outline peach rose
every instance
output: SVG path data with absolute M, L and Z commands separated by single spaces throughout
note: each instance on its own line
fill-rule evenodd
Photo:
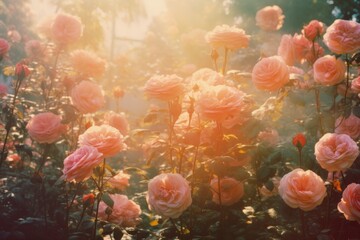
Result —
M 50 112 L 44 112 L 46 113 L 41 113 L 34 116 L 28 123 L 26 127 L 31 138 L 40 143 L 53 143 L 57 141 L 61 138 L 62 134 L 65 134 L 67 130 L 67 126 L 61 123 L 61 117 Z
M 234 26 L 231 27 L 227 25 L 220 25 L 222 26 L 217 26 L 211 31 L 206 34 L 205 39 L 213 48 L 217 48 L 224 47 L 230 50 L 236 50 L 242 48 L 247 48 L 249 44 L 250 35 L 246 35 L 245 31 Z
M 221 178 L 220 183 L 221 201 L 221 205 L 226 206 L 230 206 L 236 203 L 243 197 L 244 193 L 244 187 L 242 182 L 240 182 L 233 178 L 227 177 L 223 177 L 225 178 Z M 216 204 L 220 204 L 219 193 L 218 195 L 219 189 L 219 185 L 218 178 L 216 177 L 211 180 L 210 185 L 213 196 L 212 197 L 212 201 L 216 203 Z
M 150 210 L 166 218 L 177 218 L 191 205 L 192 201 L 190 188 L 188 183 L 186 179 L 179 174 L 164 173 L 155 177 L 149 181 L 148 186 L 148 192 L 146 198 L 147 203 Z
M 98 77 L 104 76 L 103 75 L 105 71 L 105 61 L 97 56 L 92 52 L 91 52 L 84 50 L 76 50 L 71 54 L 70 58 L 70 61 L 74 69 L 83 75 L 89 77 L 100 78 Z
M 185 87 L 183 83 L 183 79 L 174 74 L 172 75 L 155 75 L 148 80 L 145 85 L 144 91 L 147 96 L 151 98 L 154 98 L 165 101 L 169 101 L 174 100 L 174 99 L 183 95 L 185 90 Z
M 336 59 L 334 56 L 326 55 L 316 60 L 313 67 L 314 73 L 314 80 L 318 83 L 325 86 L 332 86 L 337 84 L 343 81 L 345 77 L 346 67 L 344 62 L 340 59 Z
M 8 88 L 6 84 L 4 84 L 0 83 L 0 98 L 2 98 L 6 96 L 8 92 Z
M 93 113 L 97 111 L 104 106 L 105 102 L 105 99 L 101 88 L 98 84 L 88 81 L 81 81 L 81 82 L 72 88 L 71 93 L 71 99 L 73 104 L 80 112 L 84 114 L 89 113 Z
M 198 99 L 195 103 L 195 112 L 200 114 L 203 118 L 220 122 L 224 122 L 226 119 L 231 118 L 236 115 L 244 109 L 245 105 L 244 99 L 246 95 L 241 91 L 235 88 L 230 87 L 223 85 L 219 85 L 215 86 L 210 86 L 205 90 L 201 93 Z
M 60 14 L 56 15 L 52 23 L 51 28 L 51 36 L 54 41 L 59 44 L 64 45 L 76 42 L 77 41 L 81 38 L 83 30 L 83 27 L 80 19 L 77 17 L 68 14 L 62 13 L 58 13 Z
M 223 75 L 209 68 L 201 68 L 193 73 L 191 78 L 192 82 L 196 83 L 200 81 L 203 81 L 210 85 L 219 85 L 224 84 L 226 83 L 225 78 Z
M 120 190 L 123 191 L 130 185 L 129 183 L 130 175 L 125 173 L 122 172 L 124 171 L 120 171 L 119 173 L 112 177 L 107 180 L 109 181 L 107 181 L 112 187 Z
M 316 159 L 320 166 L 330 172 L 335 171 L 341 171 L 351 167 L 351 166 L 359 154 L 359 150 L 357 145 L 355 141 L 351 139 L 347 134 L 328 133 L 321 137 L 315 145 L 315 153 Z
M 321 36 L 324 32 L 324 24 L 321 22 L 317 20 L 311 20 L 308 25 L 304 26 L 302 32 L 305 37 L 311 41 L 314 41 L 316 37 Z
M 318 43 L 314 43 L 312 42 L 303 35 L 299 34 L 295 34 L 293 37 L 293 41 L 295 52 L 295 57 L 297 62 L 298 60 L 301 64 L 305 61 L 312 63 L 318 58 L 324 54 L 324 50 L 323 49 Z
M 104 123 L 116 128 L 117 129 L 118 129 L 123 136 L 128 135 L 129 129 L 129 124 L 124 114 L 123 113 L 119 114 L 111 111 L 109 112 L 107 112 L 104 116 Z
M 350 136 L 351 138 L 355 140 L 359 138 L 360 134 L 360 118 L 352 114 L 349 117 L 345 118 L 341 116 L 336 120 L 335 125 L 336 126 L 335 133 L 342 134 L 346 134 Z
M 289 206 L 293 208 L 299 208 L 304 211 L 308 211 L 312 210 L 316 207 L 321 204 L 326 195 L 326 189 L 324 181 L 317 174 L 310 170 L 305 171 L 302 169 L 298 168 L 284 175 L 280 181 L 279 188 L 279 194 L 284 201 Z
M 358 77 L 352 80 L 351 85 L 351 90 L 355 93 L 360 93 L 360 76 L 358 76 Z
M 8 42 L 9 41 L 4 40 L 6 39 L 0 38 L 0 58 L 2 58 L 9 50 L 10 46 Z
M 97 148 L 90 146 L 82 146 L 74 152 L 64 159 L 64 167 L 63 172 L 66 181 L 71 181 L 75 180 L 76 182 L 80 182 L 85 180 L 89 178 L 93 173 L 93 169 L 99 165 L 103 160 L 103 154 L 98 152 Z
M 292 36 L 289 34 L 284 34 L 281 39 L 281 41 L 277 51 L 277 54 L 283 58 L 287 65 L 292 66 L 294 65 L 295 61 L 295 50 Z
M 252 80 L 254 84 L 257 88 L 261 90 L 276 91 L 283 87 L 283 86 L 289 82 L 289 72 L 288 68 L 286 64 L 280 56 L 271 56 L 273 57 L 262 58 L 254 67 L 252 73 Z
M 80 146 L 89 145 L 97 148 L 99 152 L 100 152 L 106 157 L 111 157 L 124 150 L 126 150 L 127 146 L 124 142 L 123 136 L 121 134 L 117 129 L 108 125 L 103 125 L 99 126 L 92 126 L 86 130 L 83 134 L 79 136 L 79 140 L 78 141 Z
M 271 6 L 268 6 L 261 9 L 256 13 L 256 25 L 260 27 L 262 30 L 269 31 L 274 31 L 278 30 L 282 27 L 284 20 L 285 16 L 283 14 L 282 10 L 279 6 L 275 5 Z
M 141 220 L 140 218 L 141 210 L 140 206 L 133 201 L 129 200 L 127 196 L 119 194 L 109 194 L 109 197 L 113 200 L 114 204 L 112 208 L 103 201 L 102 200 L 99 204 L 98 217 L 102 220 L 110 222 L 118 225 L 122 227 L 135 227 Z
M 340 202 L 338 204 L 337 208 L 339 212 L 343 213 L 346 219 L 350 221 L 356 221 L 360 224 L 360 184 L 352 183 L 345 188 L 345 189 L 342 194 L 342 198 Z
M 341 54 L 352 53 L 360 49 L 360 24 L 354 21 L 337 19 L 333 24 L 328 27 L 324 36 L 324 42 L 331 51 L 337 54 Z

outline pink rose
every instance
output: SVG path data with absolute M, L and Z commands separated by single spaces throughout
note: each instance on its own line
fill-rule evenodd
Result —
M 111 157 L 124 150 L 126 150 L 127 147 L 121 134 L 117 129 L 108 125 L 103 125 L 99 126 L 92 126 L 86 130 L 83 134 L 79 136 L 79 140 L 78 141 L 80 146 L 86 145 L 95 147 L 106 157 Z
M 51 36 L 54 41 L 59 44 L 64 45 L 73 43 L 77 41 L 81 38 L 83 30 L 83 27 L 80 19 L 77 17 L 67 14 L 63 13 L 59 13 L 54 19 L 51 26 Z
M 288 68 L 286 64 L 281 57 L 277 56 L 271 56 L 273 57 L 262 58 L 254 67 L 252 73 L 252 80 L 254 84 L 257 88 L 261 90 L 276 91 L 283 87 L 283 86 L 289 82 L 289 72 Z
M 129 124 L 124 114 L 123 113 L 119 114 L 111 111 L 109 112 L 107 112 L 104 116 L 104 123 L 116 128 L 117 129 L 118 129 L 123 136 L 128 135 L 129 129 Z
M 72 91 L 71 92 L 71 99 L 73 104 L 80 112 L 84 114 L 87 113 L 93 113 L 97 111 L 104 106 L 105 102 L 104 96 L 101 87 L 97 84 L 93 82 L 89 81 L 81 81 L 80 83 L 73 87 Z
M 351 90 L 355 93 L 360 93 L 360 76 L 358 76 L 358 77 L 352 80 L 351 85 Z
M 316 207 L 321 204 L 326 195 L 326 188 L 323 180 L 317 174 L 310 170 L 305 171 L 299 168 L 297 168 L 283 176 L 280 181 L 279 188 L 279 194 L 284 201 L 289 206 L 293 208 L 299 208 L 304 211 L 308 211 L 312 210 Z
M 4 57 L 4 56 L 9 50 L 10 46 L 8 42 L 4 39 L 0 38 L 0 58 Z
M 174 74 L 172 75 L 155 75 L 148 80 L 145 85 L 144 90 L 145 94 L 150 98 L 154 98 L 165 101 L 170 101 L 175 99 L 183 95 L 185 90 L 185 87 L 183 83 L 183 79 Z
M 293 37 L 293 42 L 295 50 L 295 56 L 296 60 L 302 63 L 306 60 L 307 62 L 312 63 L 318 58 L 318 57 L 323 56 L 324 52 L 323 48 L 317 43 L 312 42 L 303 35 L 299 34 L 295 34 Z
M 76 50 L 71 54 L 70 58 L 70 62 L 71 62 L 73 68 L 78 72 L 84 76 L 89 77 L 100 78 L 98 77 L 104 76 L 103 75 L 105 71 L 105 61 L 93 53 L 85 50 Z
M 314 80 L 318 83 L 325 86 L 332 86 L 337 84 L 343 81 L 345 77 L 346 67 L 344 62 L 340 59 L 336 59 L 334 56 L 326 55 L 316 60 L 313 67 L 314 73 Z
M 218 48 L 222 47 L 226 48 L 230 50 L 236 50 L 242 48 L 247 48 L 249 44 L 249 42 L 250 36 L 245 34 L 245 31 L 234 26 L 231 27 L 227 25 L 220 25 L 222 26 L 217 26 L 211 31 L 206 34 L 205 39 L 213 48 Z
M 355 141 L 351 139 L 348 135 L 344 134 L 328 133 L 321 137 L 315 145 L 315 153 L 316 159 L 320 166 L 330 172 L 335 171 L 341 171 L 346 169 L 350 167 L 353 163 L 359 154 L 359 150 L 357 145 Z
M 122 191 L 123 191 L 130 185 L 129 183 L 130 175 L 125 173 L 122 172 L 124 171 L 120 171 L 119 173 L 114 176 L 110 177 L 107 182 L 114 188 L 118 189 Z
M 331 51 L 337 54 L 341 54 L 352 53 L 360 49 L 360 24 L 354 21 L 337 19 L 333 24 L 328 27 L 324 36 L 324 42 Z
M 228 177 L 220 178 L 221 205 L 226 206 L 230 206 L 236 203 L 243 197 L 244 193 L 244 187 L 242 182 L 240 182 L 233 178 Z M 218 178 L 216 177 L 211 180 L 210 185 L 212 192 L 213 195 L 211 200 L 217 204 L 220 204 L 219 193 L 219 185 Z
M 282 27 L 284 20 L 285 16 L 283 14 L 282 10 L 279 6 L 275 5 L 271 6 L 268 6 L 261 9 L 256 13 L 256 25 L 260 27 L 263 30 L 270 31 L 274 31 L 278 30 Z
M 346 219 L 350 221 L 356 221 L 360 224 L 360 184 L 352 183 L 351 182 L 345 189 L 342 194 L 342 198 L 337 207 L 339 211 L 339 212 L 343 213 Z
M 324 32 L 324 24 L 321 22 L 317 20 L 312 20 L 308 25 L 304 26 L 302 32 L 305 37 L 311 41 L 314 41 L 316 37 L 321 36 Z
M 6 84 L 4 84 L 0 83 L 0 98 L 2 98 L 6 96 L 8 92 L 8 88 Z
M 229 118 L 231 118 L 236 115 L 244 109 L 245 105 L 245 93 L 235 88 L 230 87 L 223 85 L 219 85 L 215 86 L 210 86 L 205 90 L 201 93 L 198 99 L 195 103 L 195 112 L 200 114 L 203 118 L 219 122 L 223 122 Z
M 279 136 L 278 132 L 274 129 L 267 129 L 264 131 L 259 132 L 258 137 L 257 135 L 258 140 L 264 143 L 268 146 L 275 147 L 279 142 L 280 137 Z
M 61 138 L 62 134 L 65 134 L 67 130 L 67 126 L 61 123 L 61 117 L 50 112 L 44 112 L 46 113 L 41 113 L 34 116 L 28 123 L 26 127 L 31 138 L 40 143 L 53 143 L 57 141 Z
M 109 194 L 109 197 L 113 200 L 114 204 L 112 208 L 103 201 L 102 200 L 99 204 L 98 217 L 103 220 L 116 224 L 122 227 L 135 227 L 141 221 L 140 217 L 141 211 L 140 206 L 133 201 L 129 200 L 127 196 L 119 194 Z
M 281 39 L 280 45 L 278 48 L 277 54 L 283 58 L 287 65 L 292 66 L 294 65 L 295 61 L 295 50 L 292 36 L 288 34 L 284 34 Z
M 30 40 L 26 42 L 25 47 L 25 51 L 28 57 L 35 59 L 41 59 L 45 57 L 47 53 L 46 45 L 37 40 Z
M 352 114 L 350 116 L 346 118 L 342 116 L 341 116 L 336 120 L 335 125 L 336 126 L 335 133 L 342 134 L 346 134 L 350 136 L 351 138 L 355 140 L 359 138 L 360 134 L 360 118 Z
M 103 160 L 103 154 L 99 153 L 95 147 L 89 146 L 82 146 L 75 151 L 67 157 L 64 161 L 64 166 L 63 173 L 65 177 L 66 181 L 71 181 L 75 180 L 76 182 L 80 182 L 85 180 L 89 178 L 93 173 L 93 169 L 99 165 Z
M 148 192 L 146 198 L 147 203 L 150 210 L 166 218 L 177 218 L 191 205 L 192 201 L 190 188 L 188 183 L 186 179 L 179 174 L 164 173 L 155 177 L 149 181 L 148 186 Z

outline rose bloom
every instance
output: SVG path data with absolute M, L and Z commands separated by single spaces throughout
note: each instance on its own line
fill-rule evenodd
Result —
M 109 181 L 107 181 L 112 187 L 120 190 L 123 191 L 130 185 L 129 183 L 130 175 L 125 173 L 122 172 L 124 171 L 120 171 L 119 173 L 112 177 L 107 180 Z
M 304 26 L 302 32 L 305 37 L 311 41 L 314 41 L 316 37 L 321 36 L 324 32 L 324 24 L 321 22 L 317 20 L 311 20 L 308 25 Z
M 223 85 L 219 85 L 215 86 L 210 86 L 205 90 L 201 93 L 198 99 L 195 103 L 195 112 L 200 114 L 200 116 L 206 119 L 213 120 L 219 122 L 224 122 L 226 119 L 231 118 L 236 115 L 243 110 L 245 104 L 244 100 L 246 95 L 241 91 L 235 88 L 230 87 Z
M 0 83 L 0 97 L 2 98 L 6 96 L 8 92 L 8 88 L 6 84 Z
M 301 34 L 295 34 L 293 37 L 293 41 L 295 52 L 295 57 L 298 62 L 302 63 L 305 61 L 310 62 L 308 63 L 313 63 L 318 57 L 323 56 L 324 52 L 323 48 L 317 43 L 312 42 L 303 35 Z
M 337 207 L 339 211 L 339 212 L 343 213 L 346 219 L 350 221 L 356 221 L 360 224 L 360 184 L 352 183 L 351 182 L 345 189 L 342 194 L 342 198 Z
M 27 56 L 34 59 L 41 59 L 45 57 L 47 53 L 46 45 L 41 42 L 37 40 L 30 40 L 26 42 L 25 47 L 25 51 Z
M 67 130 L 67 126 L 61 123 L 61 117 L 50 112 L 44 112 L 46 113 L 41 113 L 34 116 L 28 123 L 26 127 L 31 138 L 40 143 L 53 143 L 57 141 L 61 138 L 62 134 L 65 134 Z
M 129 200 L 127 196 L 119 194 L 109 194 L 109 197 L 113 200 L 114 204 L 112 208 L 103 201 L 102 200 L 99 204 L 98 217 L 102 220 L 110 222 L 118 225 L 122 227 L 134 227 L 140 222 L 140 218 L 141 210 L 140 206 L 133 201 Z M 107 215 L 107 210 L 109 207 L 111 214 Z
M 201 68 L 193 73 L 191 79 L 192 82 L 195 83 L 200 82 L 198 81 L 203 81 L 210 85 L 219 85 L 224 84 L 226 83 L 225 78 L 223 75 L 209 68 Z
M 353 163 L 359 154 L 359 150 L 357 145 L 355 141 L 351 139 L 352 138 L 345 134 L 328 133 L 321 137 L 315 145 L 315 153 L 316 159 L 320 166 L 330 172 L 335 171 L 341 171 L 346 169 L 350 167 Z
M 111 157 L 124 150 L 126 150 L 127 146 L 124 141 L 122 134 L 115 128 L 108 125 L 102 125 L 100 126 L 92 126 L 87 129 L 83 134 L 79 136 L 79 140 L 78 141 L 80 146 L 89 145 L 97 148 L 99 152 L 100 152 L 106 157 Z
M 280 181 L 279 188 L 279 194 L 284 201 L 289 206 L 293 208 L 299 208 L 304 211 L 308 211 L 312 210 L 316 207 L 321 204 L 326 195 L 326 188 L 323 180 L 317 174 L 310 170 L 305 171 L 302 169 L 298 168 L 284 175 Z
M 274 31 L 278 30 L 282 27 L 284 20 L 285 16 L 283 14 L 282 10 L 279 6 L 275 5 L 271 6 L 268 6 L 261 9 L 256 13 L 256 25 L 260 27 L 263 30 L 270 31 Z
M 51 28 L 51 36 L 54 41 L 59 44 L 64 45 L 73 43 L 77 41 L 81 38 L 83 30 L 83 27 L 80 19 L 77 17 L 68 14 L 62 13 L 58 13 L 55 17 L 52 23 Z
M 259 132 L 258 137 L 257 135 L 258 140 L 264 143 L 268 146 L 275 147 L 279 142 L 280 138 L 278 132 L 274 129 L 267 129 L 267 130 Z
M 97 111 L 104 106 L 105 102 L 104 96 L 101 87 L 97 84 L 93 82 L 89 81 L 81 81 L 80 83 L 73 87 L 72 91 L 71 92 L 71 99 L 73 104 L 80 112 L 84 114 L 89 113 L 93 113 Z
M 123 136 L 128 135 L 129 129 L 129 124 L 124 114 L 123 113 L 119 114 L 112 111 L 108 112 L 104 115 L 104 123 L 116 128 L 117 129 L 118 129 Z
M 98 78 L 102 76 L 104 74 L 105 70 L 105 61 L 97 56 L 93 53 L 85 50 L 76 50 L 71 54 L 70 59 L 70 61 L 74 69 L 83 75 L 90 77 Z
M 149 181 L 148 186 L 148 192 L 146 198 L 147 203 L 150 210 L 166 218 L 177 218 L 192 204 L 191 191 L 189 185 L 186 179 L 179 174 L 168 173 L 164 173 L 155 177 Z
M 294 65 L 295 61 L 295 50 L 292 36 L 289 34 L 284 34 L 281 39 L 281 41 L 277 51 L 277 54 L 283 58 L 287 65 L 292 66 Z
M 318 83 L 325 86 L 332 86 L 337 84 L 343 81 L 345 77 L 346 67 L 344 62 L 340 59 L 336 59 L 334 56 L 326 55 L 316 60 L 313 67 L 314 73 L 314 80 Z
M 337 54 L 341 54 L 352 53 L 360 49 L 360 24 L 354 21 L 337 19 L 333 24 L 328 27 L 324 36 L 324 42 L 331 51 Z
M 351 90 L 355 93 L 360 93 L 360 76 L 358 76 L 358 77 L 352 80 L 351 85 Z
M 150 98 L 154 98 L 165 101 L 170 101 L 175 99 L 184 94 L 185 88 L 184 84 L 183 83 L 183 79 L 174 74 L 172 75 L 155 75 L 148 80 L 145 85 L 144 90 L 145 94 Z
M 94 168 L 100 164 L 103 160 L 103 154 L 98 152 L 97 148 L 90 146 L 82 146 L 75 151 L 67 157 L 64 161 L 64 166 L 63 173 L 66 181 L 71 181 L 75 180 L 76 182 L 80 182 L 85 180 L 89 178 L 92 174 Z
M 236 203 L 243 197 L 244 193 L 244 187 L 242 182 L 240 182 L 233 178 L 228 177 L 220 178 L 221 205 L 226 206 L 230 206 Z M 216 177 L 211 180 L 210 185 L 212 192 L 213 195 L 211 200 L 217 204 L 220 204 L 219 193 L 218 195 L 219 189 L 218 178 Z
M 335 125 L 336 126 L 335 133 L 342 134 L 346 134 L 350 136 L 351 138 L 355 140 L 359 138 L 360 134 L 360 118 L 352 114 L 350 116 L 346 118 L 342 116 L 341 116 L 336 120 Z
M 283 86 L 289 82 L 289 72 L 288 68 L 286 64 L 280 56 L 273 56 L 271 57 L 263 58 L 255 65 L 252 71 L 252 80 L 254 84 L 257 88 L 261 90 L 276 91 L 283 87 Z
M 8 41 L 2 38 L 0 38 L 0 57 L 2 57 L 9 51 L 10 45 L 9 45 Z
M 227 49 L 232 50 L 236 50 L 242 48 L 247 48 L 249 44 L 249 42 L 250 36 L 245 34 L 245 31 L 234 26 L 231 27 L 227 25 L 220 25 L 222 26 L 217 26 L 211 31 L 206 34 L 205 39 L 213 48 L 217 48 L 224 47 Z

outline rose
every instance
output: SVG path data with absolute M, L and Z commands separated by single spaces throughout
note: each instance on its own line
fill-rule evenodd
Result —
M 266 130 L 259 132 L 257 137 L 259 141 L 260 141 L 266 145 L 271 147 L 275 147 L 279 142 L 280 138 L 278 132 L 274 129 L 266 129 Z
M 292 144 L 300 150 L 306 145 L 306 138 L 303 133 L 299 133 L 295 135 L 292 140 Z
M 234 178 L 226 177 L 220 179 L 220 192 L 219 189 L 219 179 L 216 177 L 211 180 L 210 185 L 212 192 L 212 201 L 216 203 L 216 204 L 220 204 L 220 202 L 219 191 L 221 194 L 221 205 L 228 206 L 230 206 L 236 203 L 243 197 L 244 193 L 244 188 L 243 183 L 238 181 Z
M 225 48 L 230 50 L 234 50 L 242 48 L 247 48 L 249 44 L 249 42 L 250 36 L 245 34 L 245 31 L 234 26 L 231 27 L 227 25 L 220 25 L 222 26 L 217 26 L 211 31 L 206 34 L 205 39 L 213 48 L 225 47 Z
M 324 50 L 323 49 L 318 43 L 314 42 L 312 42 L 303 35 L 299 34 L 295 34 L 293 37 L 293 43 L 295 50 L 295 55 L 296 61 L 298 61 L 302 64 L 305 60 L 310 63 L 313 63 L 316 59 L 324 54 Z
M 285 16 L 282 14 L 282 10 L 279 6 L 275 5 L 271 6 L 268 6 L 261 9 L 256 13 L 256 25 L 260 27 L 263 30 L 270 31 L 274 31 L 278 30 L 282 27 L 284 20 Z
M 88 206 L 93 204 L 95 201 L 95 195 L 92 193 L 87 194 L 83 195 L 82 201 L 83 201 L 84 206 Z
M 302 32 L 305 37 L 311 41 L 314 41 L 316 37 L 317 37 L 324 33 L 324 24 L 321 22 L 317 20 L 311 20 L 308 25 L 304 26 Z
M 292 36 L 288 34 L 284 34 L 281 39 L 280 44 L 277 51 L 277 54 L 283 58 L 287 65 L 292 66 L 294 65 L 295 61 L 295 50 Z
M 62 134 L 66 133 L 67 126 L 61 123 L 61 117 L 50 112 L 44 112 L 46 113 L 41 113 L 34 116 L 28 123 L 26 127 L 30 136 L 36 141 L 40 143 L 52 143 L 58 141 L 61 137 Z
M 126 150 L 127 146 L 124 142 L 123 136 L 121 134 L 117 129 L 108 125 L 102 125 L 100 126 L 92 126 L 87 129 L 83 134 L 79 136 L 79 140 L 78 141 L 80 146 L 86 145 L 95 147 L 106 157 L 110 157 L 116 154 L 121 151 Z
M 183 95 L 185 90 L 185 87 L 183 83 L 183 79 L 174 74 L 172 75 L 155 75 L 148 80 L 145 85 L 144 90 L 145 94 L 150 98 L 154 98 L 165 101 L 170 101 L 175 99 Z
M 0 58 L 4 57 L 4 55 L 8 52 L 10 47 L 8 41 L 2 38 L 0 38 Z
M 191 79 L 192 82 L 197 83 L 200 81 L 203 81 L 210 85 L 218 85 L 225 84 L 226 82 L 225 77 L 221 74 L 209 68 L 201 68 L 193 73 Z
M 203 118 L 216 121 L 221 123 L 228 119 L 233 117 L 237 115 L 244 110 L 245 106 L 245 93 L 235 88 L 230 87 L 223 85 L 218 85 L 216 86 L 210 86 L 202 92 L 199 97 L 195 103 L 195 112 L 199 113 Z
M 360 24 L 355 21 L 338 19 L 333 22 L 333 24 L 328 27 L 324 36 L 324 42 L 331 51 L 337 54 L 341 54 L 352 53 L 360 49 Z
M 279 194 L 284 201 L 289 206 L 293 208 L 299 208 L 304 211 L 309 211 L 313 209 L 317 206 L 321 204 L 326 195 L 326 188 L 323 180 L 317 174 L 310 170 L 305 171 L 299 168 L 298 168 L 284 175 L 280 181 L 279 188 Z
M 360 76 L 358 76 L 358 77 L 352 80 L 351 85 L 351 90 L 355 93 L 360 93 Z
M 104 116 L 104 123 L 116 128 L 117 129 L 119 130 L 122 135 L 128 135 L 129 129 L 129 125 L 127 120 L 123 113 L 121 114 L 120 114 L 110 111 L 111 112 L 107 112 Z
M 112 207 L 107 205 L 103 200 L 99 204 L 98 217 L 103 220 L 109 222 L 114 223 L 122 227 L 135 227 L 140 221 L 139 217 L 141 213 L 140 206 L 133 201 L 129 200 L 127 196 L 119 194 L 110 194 L 108 195 L 114 203 Z M 111 209 L 109 210 L 106 209 Z
M 85 180 L 89 178 L 93 173 L 93 169 L 101 163 L 103 159 L 103 154 L 99 152 L 95 147 L 89 146 L 82 146 L 75 151 L 67 157 L 64 161 L 64 166 L 63 173 L 66 181 L 71 181 L 75 180 L 76 182 L 80 182 Z
M 315 153 L 316 159 L 320 166 L 330 172 L 335 171 L 341 171 L 346 169 L 350 167 L 353 163 L 359 154 L 359 150 L 357 145 L 355 141 L 351 139 L 348 135 L 344 134 L 328 133 L 321 137 L 315 145 Z
M 73 52 L 72 52 L 70 57 L 70 61 L 74 69 L 83 75 L 87 77 L 92 77 L 97 78 L 101 77 L 104 74 L 105 70 L 105 61 L 102 59 L 98 57 L 93 53 L 88 51 L 82 50 L 77 50 Z
M 120 190 L 123 191 L 129 186 L 129 183 L 130 175 L 122 172 L 121 170 L 119 173 L 112 177 L 107 180 L 109 181 L 107 181 L 112 187 Z
M 59 44 L 64 45 L 76 42 L 77 41 L 81 38 L 83 30 L 82 24 L 80 19 L 77 17 L 68 14 L 62 13 L 58 13 L 60 14 L 56 15 L 52 23 L 51 28 L 51 36 L 54 41 Z
M 280 56 L 274 56 L 270 57 L 264 58 L 257 63 L 255 65 L 252 71 L 252 80 L 254 84 L 257 88 L 261 90 L 276 91 L 283 87 L 287 83 L 289 82 L 289 71 L 287 66 Z
M 46 45 L 37 40 L 30 40 L 26 42 L 25 47 L 25 51 L 27 56 L 34 59 L 41 59 L 45 57 L 47 53 Z
M 74 106 L 82 113 L 92 113 L 98 111 L 105 103 L 105 101 L 103 93 L 101 88 L 98 84 L 88 81 L 81 81 L 80 83 L 73 87 L 72 91 L 71 92 L 71 99 Z
M 164 173 L 155 177 L 149 181 L 148 186 L 148 192 L 146 198 L 147 203 L 150 210 L 166 218 L 177 218 L 191 205 L 192 201 L 190 188 L 188 182 L 180 174 Z
M 335 124 L 336 128 L 335 129 L 335 133 L 341 134 L 345 134 L 349 135 L 352 139 L 357 140 L 360 135 L 360 118 L 352 114 L 350 116 L 346 118 L 342 116 L 341 116 L 336 120 Z
M 337 84 L 344 80 L 345 76 L 346 68 L 345 64 L 341 59 L 337 59 L 333 56 L 327 55 L 316 60 L 313 67 L 314 75 L 314 80 L 318 83 L 325 86 L 332 86 Z
M 346 219 L 350 221 L 356 221 L 360 224 L 360 184 L 352 183 L 351 182 L 345 189 L 342 194 L 342 198 L 337 207 L 339 211 L 339 212 L 343 213 Z

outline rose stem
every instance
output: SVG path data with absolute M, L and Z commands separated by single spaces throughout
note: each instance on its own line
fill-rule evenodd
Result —
M 97 184 L 99 192 L 97 198 L 97 203 L 96 208 L 95 219 L 93 233 L 93 239 L 95 240 L 96 238 L 96 231 L 97 227 L 98 213 L 100 201 L 102 197 L 103 189 L 103 178 L 105 173 L 106 159 L 104 159 L 103 162 L 102 171 L 101 169 L 98 181 L 98 184 Z
M 299 165 L 301 169 L 302 167 L 302 148 L 299 147 L 298 149 L 299 157 Z
M 168 104 L 169 114 L 169 123 L 168 123 L 169 125 L 168 129 L 169 133 L 169 159 L 173 169 L 175 169 L 175 168 L 172 157 L 172 140 L 173 128 L 173 124 L 174 124 L 172 120 L 171 109 L 172 111 L 172 104 L 169 100 Z
M 60 54 L 60 53 L 62 49 L 60 48 L 58 48 L 56 53 L 54 62 L 53 66 L 51 70 L 52 71 L 50 75 L 50 84 L 49 88 L 48 93 L 49 94 L 45 95 L 45 109 L 48 109 L 48 103 L 51 93 L 51 89 L 52 91 L 54 81 L 56 74 L 56 68 Z
M 322 120 L 322 116 L 320 102 L 320 90 L 317 88 L 315 88 L 315 94 L 316 104 L 316 108 L 319 120 L 320 130 L 321 135 L 324 135 L 324 130 Z
M 226 73 L 226 69 L 228 57 L 228 48 L 225 47 L 224 50 L 224 60 L 223 64 L 222 73 L 224 76 Z
M 178 227 L 177 227 L 175 222 L 174 219 L 170 218 L 170 220 L 176 230 L 176 231 L 179 235 L 179 236 L 181 240 L 181 234 L 182 236 L 181 231 L 179 231 Z
M 72 206 L 77 195 L 78 190 L 80 189 L 81 183 L 77 183 L 77 184 L 74 195 L 73 196 L 70 202 L 70 203 L 69 205 L 67 200 L 66 204 L 67 202 L 66 217 L 66 230 L 68 234 L 69 227 L 68 223 L 69 219 L 69 216 L 70 210 Z M 70 189 L 71 191 L 71 188 Z
M 306 239 L 306 225 L 304 211 L 303 212 L 300 208 L 301 227 L 302 227 L 302 239 Z

